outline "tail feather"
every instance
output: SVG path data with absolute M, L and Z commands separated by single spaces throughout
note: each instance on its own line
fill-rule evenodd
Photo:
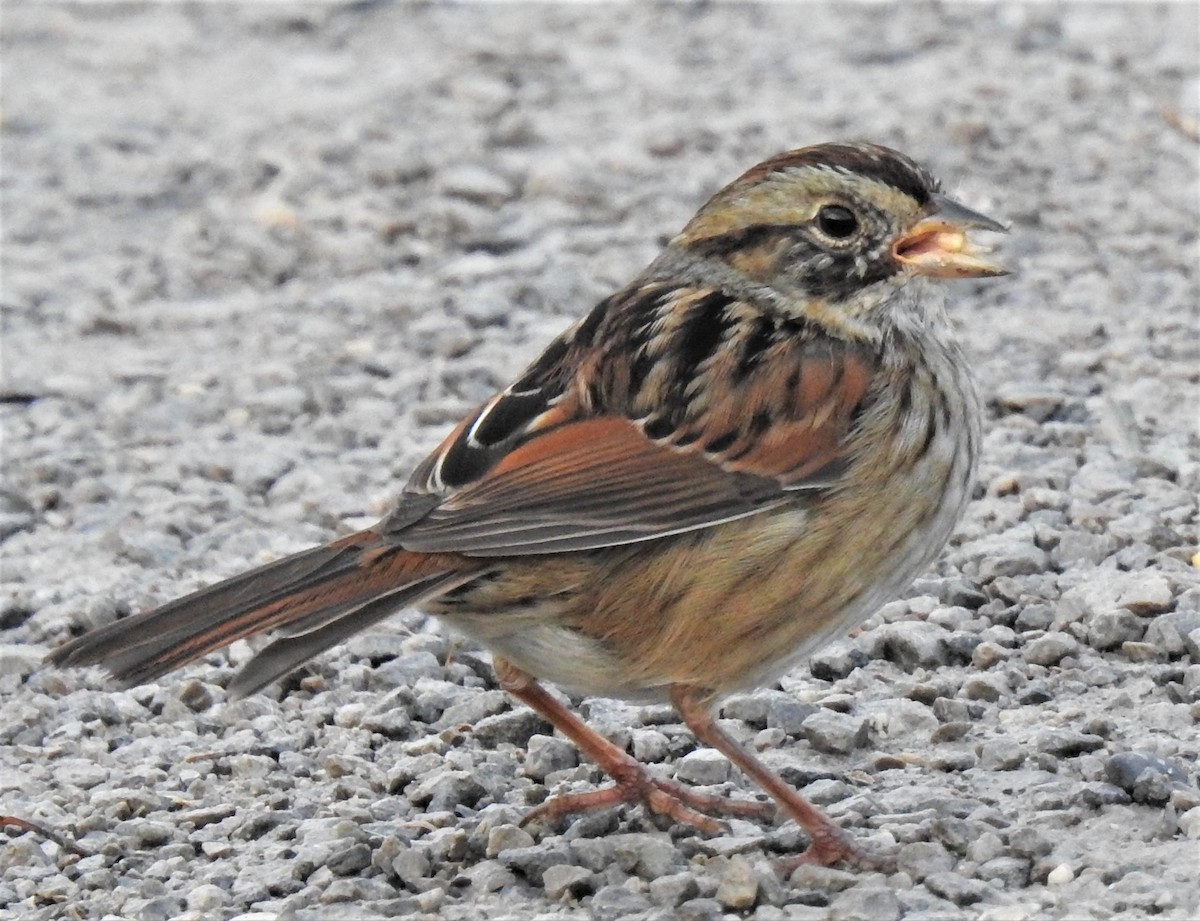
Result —
M 418 603 L 421 599 L 442 593 L 471 578 L 474 574 L 449 573 L 417 582 L 399 591 L 382 596 L 335 618 L 310 631 L 277 639 L 256 654 L 250 662 L 242 668 L 230 683 L 227 690 L 231 699 L 239 699 L 251 694 L 290 672 L 303 662 L 406 606 Z
M 54 650 L 47 659 L 62 666 L 102 664 L 127 686 L 151 680 L 240 638 L 274 630 L 296 635 L 287 656 L 273 660 L 291 662 L 281 671 L 265 660 L 255 674 L 272 673 L 265 680 L 247 679 L 258 687 L 353 632 L 347 623 L 369 623 L 415 600 L 459 583 L 472 575 L 461 556 L 409 552 L 371 529 L 353 534 L 327 545 L 307 550 L 198 591 L 157 608 L 92 631 Z

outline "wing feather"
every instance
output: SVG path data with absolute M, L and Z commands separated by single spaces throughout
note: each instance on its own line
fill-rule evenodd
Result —
M 555 341 L 513 386 L 503 391 L 462 422 L 411 477 L 407 498 L 382 528 L 405 548 L 425 552 L 453 552 L 486 557 L 566 552 L 625 544 L 707 527 L 789 503 L 802 503 L 804 491 L 822 488 L 845 469 L 847 437 L 876 377 L 873 355 L 861 348 L 712 288 L 672 288 L 656 282 L 632 289 L 601 303 L 593 314 Z
M 653 443 L 628 419 L 602 418 L 565 425 L 521 445 L 478 482 L 461 488 L 419 521 L 405 528 L 398 538 L 407 549 L 431 552 L 442 550 L 478 555 L 516 555 L 586 549 L 634 542 L 711 525 L 751 514 L 787 499 L 777 480 L 727 471 L 703 457 Z

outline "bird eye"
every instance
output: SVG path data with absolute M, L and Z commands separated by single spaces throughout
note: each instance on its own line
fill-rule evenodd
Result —
M 844 240 L 855 234 L 859 228 L 859 221 L 856 215 L 845 206 L 830 204 L 822 207 L 818 212 L 816 218 L 817 226 L 822 233 L 835 240 Z

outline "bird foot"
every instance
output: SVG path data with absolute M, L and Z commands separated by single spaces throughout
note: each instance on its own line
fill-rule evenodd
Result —
M 843 833 L 835 829 L 817 834 L 803 853 L 775 860 L 775 866 L 785 877 L 800 866 L 831 866 L 843 862 L 864 870 L 871 870 L 887 873 L 893 872 L 896 868 L 895 857 L 868 853 L 857 846 Z
M 531 811 L 520 823 L 522 827 L 539 820 L 555 821 L 570 815 L 593 811 L 627 803 L 640 803 L 651 812 L 694 827 L 711 835 L 720 832 L 724 826 L 713 815 L 743 817 L 769 822 L 776 814 L 776 806 L 772 803 L 730 799 L 726 797 L 701 793 L 675 782 L 655 777 L 639 763 L 632 759 L 618 767 L 610 766 L 607 772 L 616 777 L 617 782 L 611 786 L 586 792 L 553 796 Z

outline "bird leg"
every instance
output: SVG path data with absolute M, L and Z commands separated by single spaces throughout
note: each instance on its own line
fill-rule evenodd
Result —
M 709 833 L 720 832 L 722 825 L 709 814 L 742 816 L 765 820 L 775 816 L 775 807 L 769 803 L 731 800 L 726 797 L 702 794 L 671 781 L 655 777 L 637 760 L 592 729 L 549 693 L 528 674 L 502 659 L 495 659 L 494 666 L 501 687 L 549 721 L 616 782 L 613 786 L 593 791 L 551 797 L 527 815 L 521 825 L 542 819 L 555 820 L 572 814 L 591 811 L 624 803 L 641 803 L 649 810 Z
M 781 861 L 781 867 L 788 872 L 803 864 L 832 865 L 842 860 L 867 869 L 886 869 L 890 861 L 861 852 L 846 836 L 842 830 L 758 759 L 747 752 L 717 725 L 711 709 L 712 693 L 705 689 L 687 685 L 672 685 L 671 690 L 672 702 L 696 737 L 719 751 L 762 788 L 797 822 L 810 838 L 810 845 L 803 853 Z

